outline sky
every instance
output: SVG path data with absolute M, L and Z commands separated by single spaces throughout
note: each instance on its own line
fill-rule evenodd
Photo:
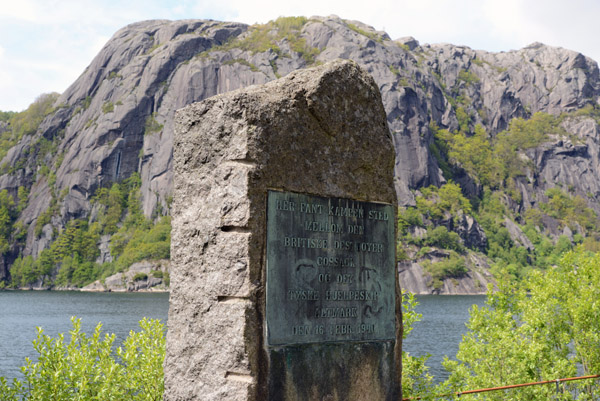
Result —
M 82 73 L 102 47 L 119 28 L 134 22 L 151 19 L 208 19 L 243 22 L 249 24 L 264 23 L 282 16 L 326 16 L 334 14 L 344 19 L 357 20 L 387 32 L 392 39 L 413 35 L 421 43 L 449 43 L 495 52 L 518 49 L 534 42 L 576 50 L 596 60 L 600 60 L 600 0 L 594 0 L 306 0 L 300 1 L 282 0 L 5 0 L 0 0 L 0 111 L 22 111 L 42 93 L 55 92 L 62 93 Z

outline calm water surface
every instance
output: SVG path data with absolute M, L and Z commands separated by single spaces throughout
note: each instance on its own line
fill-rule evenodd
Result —
M 0 375 L 10 379 L 21 376 L 19 368 L 25 364 L 25 357 L 35 358 L 36 354 L 31 343 L 36 337 L 36 326 L 42 327 L 45 333 L 54 337 L 59 333 L 67 333 L 71 328 L 70 316 L 76 316 L 82 319 L 82 329 L 87 333 L 91 333 L 98 322 L 102 322 L 104 332 L 115 333 L 117 337 L 116 344 L 120 344 L 127 336 L 130 330 L 139 330 L 138 323 L 143 317 L 160 319 L 166 324 L 168 309 L 168 293 L 104 293 L 25 291 L 0 291 Z M 483 305 L 485 296 L 417 296 L 419 304 L 417 311 L 423 315 L 422 321 L 415 324 L 414 329 L 404 343 L 404 350 L 416 356 L 431 354 L 428 365 L 437 382 L 444 380 L 448 376 L 440 364 L 445 354 L 452 358 L 456 355 L 462 336 L 466 331 L 465 324 L 468 319 L 469 308 L 474 304 Z
M 454 360 L 463 335 L 467 330 L 465 325 L 469 317 L 469 311 L 472 305 L 476 304 L 480 306 L 484 305 L 486 297 L 477 295 L 462 296 L 458 295 L 444 296 L 427 295 L 416 297 L 419 303 L 416 310 L 423 315 L 422 320 L 416 323 L 413 330 L 403 344 L 403 349 L 414 356 L 431 355 L 427 364 L 437 384 L 449 376 L 441 365 L 445 355 Z
M 117 337 L 115 344 L 121 345 L 122 341 L 127 337 L 130 330 L 139 331 L 138 322 L 144 317 L 159 319 L 166 324 L 168 309 L 169 293 L 96 293 L 74 292 L 32 291 L 0 291 L 0 375 L 10 379 L 21 376 L 20 367 L 25 365 L 25 357 L 34 358 L 36 354 L 31 343 L 36 337 L 36 326 L 42 327 L 45 334 L 55 337 L 59 333 L 65 333 L 68 342 L 68 332 L 72 327 L 70 319 L 72 315 L 81 318 L 83 331 L 90 334 L 100 321 L 103 325 L 103 333 L 114 333 Z

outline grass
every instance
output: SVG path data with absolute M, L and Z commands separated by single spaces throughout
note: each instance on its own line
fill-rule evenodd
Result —
M 157 113 L 155 112 L 148 116 L 145 123 L 144 135 L 150 135 L 154 133 L 159 132 L 163 129 L 164 126 L 157 121 L 156 118 Z
M 344 21 L 347 27 L 354 31 L 355 32 L 379 43 L 383 43 L 383 38 L 379 35 L 373 32 L 370 32 L 366 31 L 351 23 L 346 21 Z
M 108 101 L 104 103 L 102 107 L 102 112 L 105 114 L 109 113 L 114 111 L 114 105 L 112 102 Z
M 237 59 L 228 60 L 222 63 L 224 65 L 228 65 L 239 64 L 244 65 L 249 67 L 251 71 L 256 72 L 260 71 L 259 70 L 255 65 L 242 58 L 235 58 Z
M 234 38 L 222 45 L 214 47 L 208 51 L 201 52 L 198 57 L 203 58 L 210 57 L 209 53 L 217 51 L 229 51 L 233 49 L 239 49 L 252 53 L 250 54 L 262 53 L 270 51 L 275 53 L 279 57 L 290 57 L 287 53 L 282 50 L 282 46 L 287 43 L 291 51 L 299 54 L 308 64 L 312 64 L 316 62 L 316 58 L 320 52 L 320 49 L 310 46 L 306 43 L 306 39 L 301 36 L 301 30 L 308 21 L 306 17 L 281 17 L 265 24 L 259 24 L 251 26 L 245 34 Z M 238 63 L 240 59 L 236 59 Z

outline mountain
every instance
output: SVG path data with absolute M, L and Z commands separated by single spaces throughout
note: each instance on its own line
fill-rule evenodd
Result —
M 338 58 L 352 59 L 370 72 L 380 87 L 396 152 L 395 181 L 402 213 L 401 271 L 409 288 L 424 292 L 478 292 L 491 280 L 489 265 L 517 276 L 530 263 L 551 263 L 553 252 L 581 242 L 593 251 L 599 230 L 596 214 L 600 211 L 599 110 L 600 78 L 597 63 L 577 52 L 536 43 L 515 51 L 493 53 L 448 44 L 422 45 L 412 37 L 394 40 L 364 23 L 332 17 L 290 17 L 255 26 L 207 20 L 147 21 L 126 26 L 115 34 L 76 81 L 61 95 L 42 95 L 27 111 L 7 116 L 0 123 L 0 157 L 0 217 L 3 257 L 0 267 L 0 282 L 42 286 L 53 283 L 82 285 L 98 277 L 126 269 L 129 264 L 145 259 L 168 258 L 168 219 L 172 177 L 173 118 L 176 109 L 220 93 L 276 79 L 292 71 Z M 448 195 L 456 185 L 460 194 Z

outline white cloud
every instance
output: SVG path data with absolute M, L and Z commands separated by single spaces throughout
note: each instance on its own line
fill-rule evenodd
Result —
M 0 19 L 10 19 L 21 20 L 31 22 L 36 22 L 38 14 L 36 5 L 35 1 L 25 0 L 21 0 L 17 1 L 5 2 L 0 9 Z
M 422 43 L 447 42 L 492 51 L 515 49 L 536 41 L 578 50 L 596 59 L 600 59 L 600 50 L 597 45 L 600 27 L 596 20 L 600 12 L 600 3 L 596 0 L 570 0 L 567 6 L 562 0 L 370 0 L 330 0 L 278 1 L 270 0 L 128 0 L 19 0 L 4 3 L 0 9 L 0 36 L 2 40 L 0 51 L 0 110 L 25 108 L 38 94 L 49 91 L 64 91 L 80 74 L 110 37 L 125 24 L 147 19 L 205 18 L 253 23 L 263 23 L 281 16 L 337 15 L 341 18 L 359 20 L 380 30 L 386 30 L 392 38 L 412 35 Z

